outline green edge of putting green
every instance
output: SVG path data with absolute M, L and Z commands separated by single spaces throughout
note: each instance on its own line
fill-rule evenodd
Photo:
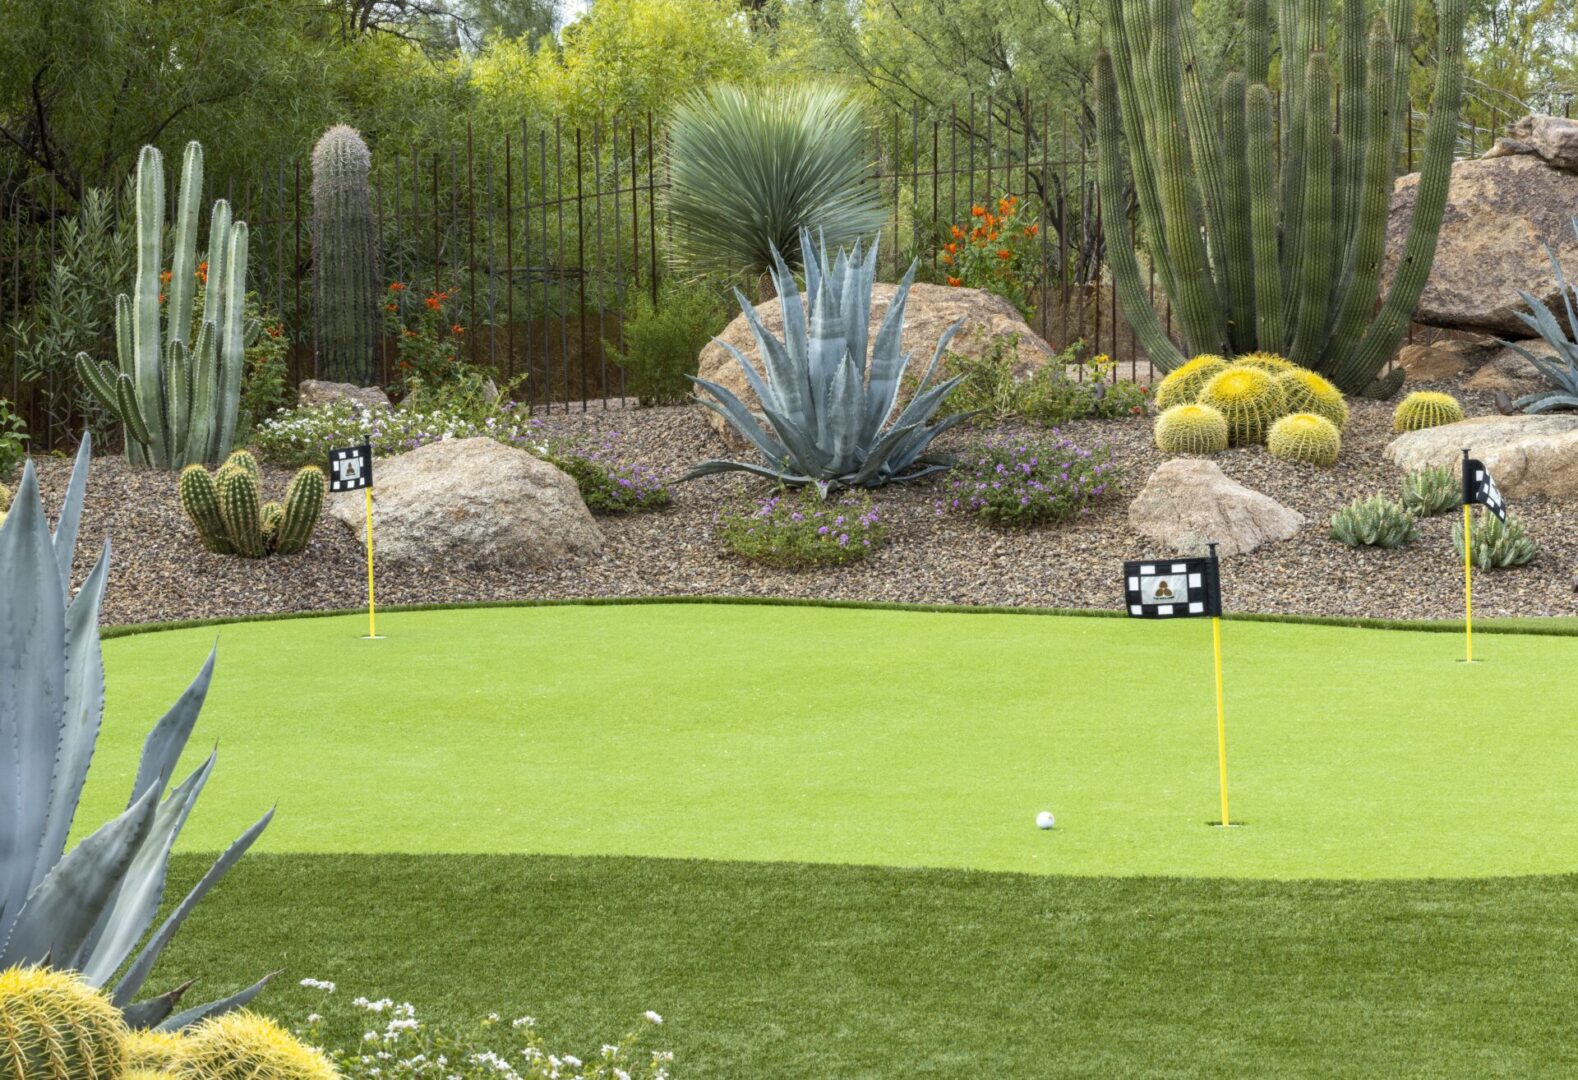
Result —
M 100 821 L 123 806 L 143 734 L 194 673 L 217 636 L 221 659 L 188 759 L 193 767 L 217 740 L 220 762 L 184 838 L 187 849 L 218 850 L 276 800 L 280 810 L 259 848 L 281 852 L 533 853 L 868 864 L 1067 874 L 1296 878 L 1445 877 L 1559 873 L 1578 869 L 1578 818 L 1570 799 L 1578 745 L 1564 683 L 1578 644 L 1561 638 L 1502 634 L 1479 642 L 1480 665 L 1456 663 L 1462 642 L 1442 634 L 1261 622 L 1223 626 L 1234 830 L 1207 827 L 1218 818 L 1216 737 L 1208 623 L 732 605 L 574 606 L 390 612 L 379 621 L 385 641 L 364 641 L 365 619 L 349 616 L 250 623 L 127 636 L 106 643 L 109 709 L 81 821 Z M 1032 822 L 1043 808 L 1057 814 L 1058 828 L 1042 833 Z

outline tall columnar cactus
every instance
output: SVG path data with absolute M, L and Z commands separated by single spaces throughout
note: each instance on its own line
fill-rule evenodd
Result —
M 1384 0 L 1384 13 L 1361 0 L 1342 3 L 1341 28 L 1333 28 L 1331 0 L 1279 0 L 1281 83 L 1275 108 L 1269 83 L 1270 23 L 1267 0 L 1245 0 L 1244 70 L 1228 73 L 1219 91 L 1202 80 L 1190 4 L 1183 0 L 1106 0 L 1106 44 L 1096 63 L 1099 188 L 1108 232 L 1108 260 L 1120 300 L 1142 346 L 1157 366 L 1169 371 L 1185 361 L 1155 313 L 1130 233 L 1126 200 L 1132 180 L 1146 246 L 1191 354 L 1268 351 L 1320 372 L 1348 394 L 1366 390 L 1401 341 L 1433 261 L 1450 176 L 1462 82 L 1462 45 L 1466 0 L 1436 0 L 1438 63 L 1415 206 L 1393 281 L 1382 295 L 1380 277 L 1396 156 L 1407 121 L 1407 83 L 1413 40 L 1413 0 Z M 1328 30 L 1337 37 L 1335 57 L 1327 53 Z
M 116 307 L 117 368 L 95 362 L 85 353 L 77 354 L 77 370 L 91 391 L 122 422 L 129 461 L 173 470 L 191 462 L 222 462 L 234 444 L 246 344 L 257 328 L 245 318 L 248 229 L 245 222 L 233 221 L 228 201 L 217 199 L 210 214 L 205 295 L 200 326 L 192 332 L 198 267 L 197 254 L 198 212 L 203 184 L 203 151 L 195 140 L 186 146 L 174 223 L 174 254 L 167 288 L 162 279 L 165 200 L 164 173 L 161 152 L 149 145 L 142 149 L 136 176 L 137 267 L 133 295 L 120 294 Z M 162 301 L 166 310 L 162 334 L 160 309 Z
M 321 375 L 335 381 L 369 385 L 376 379 L 376 359 L 382 336 L 380 254 L 370 192 L 370 152 L 358 132 L 347 125 L 331 127 L 315 146 L 312 160 L 313 232 L 313 288 L 317 362 Z
M 235 554 L 254 559 L 271 554 L 296 555 L 306 548 L 321 512 L 328 484 L 322 470 L 312 465 L 300 469 L 290 482 L 283 503 L 260 501 L 260 472 L 255 458 L 246 451 L 236 451 L 214 475 L 201 465 L 191 465 L 182 471 L 178 484 L 179 498 L 205 549 L 218 554 Z

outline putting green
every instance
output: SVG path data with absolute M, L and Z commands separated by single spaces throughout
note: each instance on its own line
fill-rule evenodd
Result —
M 1207 622 L 753 606 L 650 605 L 504 608 L 390 613 L 379 619 L 387 640 L 366 642 L 358 617 L 300 619 L 143 634 L 107 641 L 108 714 L 80 821 L 97 823 L 123 806 L 144 732 L 187 683 L 217 636 L 221 659 L 189 756 L 193 765 L 218 741 L 220 762 L 183 838 L 186 848 L 220 848 L 277 799 L 280 811 L 258 847 L 270 851 L 608 854 L 950 867 L 1058 874 L 1262 877 L 1470 877 L 1578 870 L 1578 713 L 1565 690 L 1578 639 L 1513 635 L 1482 636 L 1474 667 L 1454 662 L 1462 642 L 1448 634 L 1247 622 L 1224 624 L 1232 814 L 1245 828 L 1217 829 L 1217 763 Z M 1043 833 L 1032 822 L 1042 808 L 1056 812 L 1058 828 Z

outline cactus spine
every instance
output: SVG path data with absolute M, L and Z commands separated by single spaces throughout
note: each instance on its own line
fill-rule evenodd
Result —
M 1166 410 L 1175 405 L 1194 402 L 1203 386 L 1214 376 L 1227 369 L 1228 362 L 1220 356 L 1202 355 L 1193 358 L 1167 374 L 1159 383 L 1156 390 L 1156 402 L 1159 409 Z
M 1228 74 L 1219 93 L 1203 86 L 1195 51 L 1193 15 L 1185 0 L 1106 0 L 1106 45 L 1096 61 L 1098 178 L 1114 284 L 1143 348 L 1166 371 L 1185 361 L 1152 311 L 1124 205 L 1131 177 L 1153 264 L 1191 353 L 1266 349 L 1323 374 L 1345 393 L 1364 392 L 1396 348 L 1429 274 L 1447 193 L 1463 76 L 1462 45 L 1467 0 L 1436 0 L 1439 59 L 1414 211 L 1397 273 L 1383 296 L 1378 285 L 1394 164 L 1406 121 L 1407 79 L 1414 36 L 1411 0 L 1387 0 L 1366 24 L 1369 3 L 1343 3 L 1336 50 L 1328 50 L 1331 0 L 1281 0 L 1277 8 L 1282 83 L 1276 107 L 1268 83 L 1271 34 L 1267 0 L 1246 0 L 1243 71 Z M 1281 168 L 1273 161 L 1273 137 L 1281 128 Z
M 313 151 L 313 285 L 317 359 L 321 373 L 331 380 L 367 385 L 376 380 L 376 355 L 382 338 L 381 292 L 379 250 L 369 186 L 370 152 L 359 134 L 351 127 L 340 125 L 328 129 Z
M 181 502 L 206 551 L 257 558 L 270 554 L 298 554 L 306 548 L 319 517 L 328 488 L 322 469 L 310 465 L 299 470 L 288 485 L 284 502 L 260 502 L 261 475 L 256 459 L 246 451 L 235 451 L 215 475 L 200 465 L 188 466 L 181 474 L 178 486 Z
M 120 1011 L 107 998 L 70 973 L 41 968 L 19 967 L 0 972 L 0 1077 L 33 1080 L 119 1080 L 126 1064 L 123 1040 L 127 1031 Z
M 228 456 L 235 436 L 247 335 L 245 304 L 248 233 L 246 222 L 233 222 L 228 202 L 217 199 L 210 214 L 207 283 L 201 324 L 194 336 L 192 328 L 197 268 L 198 209 L 203 183 L 203 153 L 195 140 L 186 146 L 174 220 L 174 252 L 167 296 L 161 278 L 165 193 L 162 156 L 156 148 L 145 145 L 139 158 L 136 177 L 137 267 L 132 296 L 119 295 L 116 306 L 117 368 L 95 362 L 85 353 L 77 354 L 76 368 L 90 390 L 122 423 L 129 461 L 176 470 L 189 463 L 215 463 Z M 165 326 L 160 325 L 161 295 L 167 304 Z
M 1329 420 L 1316 414 L 1300 412 L 1283 417 L 1273 424 L 1267 437 L 1267 446 L 1271 455 L 1280 459 L 1324 466 L 1332 465 L 1337 461 L 1341 447 L 1341 437 L 1337 427 Z
M 179 1074 L 189 1080 L 337 1080 L 338 1073 L 320 1052 L 301 1043 L 273 1020 L 242 1010 L 219 1016 L 204 1022 L 187 1035 Z

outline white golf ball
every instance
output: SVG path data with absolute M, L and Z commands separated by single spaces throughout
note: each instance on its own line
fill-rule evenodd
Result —
M 1055 819 L 1053 814 L 1049 811 L 1041 811 L 1036 818 L 1037 827 L 1043 830 L 1048 830 L 1053 828 L 1055 824 Z

